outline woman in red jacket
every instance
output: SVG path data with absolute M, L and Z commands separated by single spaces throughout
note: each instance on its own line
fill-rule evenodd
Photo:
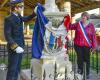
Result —
M 89 14 L 87 12 L 83 12 L 81 15 L 81 20 L 73 24 L 71 24 L 69 23 L 70 17 L 69 16 L 65 17 L 64 21 L 64 25 L 67 29 L 74 30 L 75 30 L 74 46 L 74 47 L 77 54 L 77 60 L 78 68 L 78 72 L 81 74 L 83 74 L 83 65 L 85 61 L 86 65 L 86 72 L 87 78 L 89 78 L 89 74 L 90 70 L 89 71 L 90 65 L 90 49 L 94 49 L 93 50 L 97 48 L 97 44 L 95 30 L 93 23 L 89 22 Z

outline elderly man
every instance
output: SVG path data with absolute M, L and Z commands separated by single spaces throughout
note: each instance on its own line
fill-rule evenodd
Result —
M 20 69 L 22 57 L 23 54 L 22 54 L 24 51 L 24 42 L 23 27 L 23 21 L 27 21 L 33 19 L 31 18 L 35 17 L 34 10 L 33 13 L 31 15 L 24 17 L 21 16 L 21 12 L 23 11 L 23 6 L 24 8 L 23 1 L 21 0 L 12 0 L 12 1 L 7 4 L 9 4 L 11 9 L 10 11 L 11 11 L 10 15 L 5 18 L 4 26 L 4 30 L 5 38 L 7 42 L 8 54 L 8 70 L 6 80 L 17 80 L 18 78 L 18 74 L 20 71 Z

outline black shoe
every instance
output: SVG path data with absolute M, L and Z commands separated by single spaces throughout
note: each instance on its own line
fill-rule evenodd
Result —
M 83 74 L 81 70 L 79 69 L 77 72 L 77 73 L 82 75 Z

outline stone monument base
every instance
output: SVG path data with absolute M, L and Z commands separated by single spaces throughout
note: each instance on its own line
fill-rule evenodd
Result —
M 32 80 L 31 77 L 31 69 L 25 69 L 21 71 L 21 79 L 24 80 Z
M 32 79 L 35 80 L 33 79 L 38 80 L 56 80 L 54 79 L 61 80 L 65 80 L 65 77 L 70 79 L 71 80 L 75 79 L 74 78 L 74 74 L 72 70 L 72 65 L 70 61 L 69 60 L 68 54 L 65 53 L 67 52 L 62 52 L 61 54 L 54 56 L 49 56 L 51 55 L 47 56 L 47 55 L 42 56 L 42 58 L 40 60 L 36 59 L 32 59 L 31 62 L 32 76 L 33 76 Z

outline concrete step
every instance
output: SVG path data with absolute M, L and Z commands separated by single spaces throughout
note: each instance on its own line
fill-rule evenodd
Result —
M 22 80 L 31 80 L 31 70 L 30 69 L 26 69 L 21 71 L 21 76 Z M 89 80 L 100 80 L 100 73 L 98 74 L 97 75 L 96 71 L 92 70 L 90 70 L 90 79 L 86 79 Z
M 92 70 L 90 70 L 90 78 L 87 80 L 100 80 L 100 73 L 98 74 L 97 75 L 96 71 Z

